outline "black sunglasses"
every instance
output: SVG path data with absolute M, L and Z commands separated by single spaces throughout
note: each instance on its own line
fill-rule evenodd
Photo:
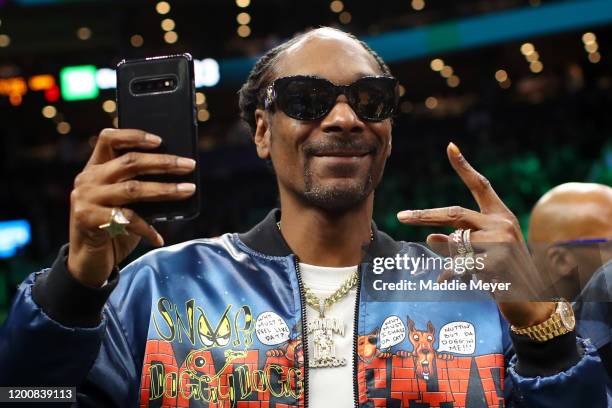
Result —
M 366 76 L 361 78 L 349 85 L 336 85 L 329 81 L 319 77 L 298 75 L 278 78 L 267 88 L 264 103 L 265 109 L 272 109 L 275 103 L 285 114 L 295 119 L 307 121 L 316 120 L 326 116 L 336 104 L 337 97 L 341 94 L 345 95 L 349 104 L 360 119 L 370 121 L 381 121 L 391 117 L 396 107 L 399 96 L 397 79 L 386 76 Z

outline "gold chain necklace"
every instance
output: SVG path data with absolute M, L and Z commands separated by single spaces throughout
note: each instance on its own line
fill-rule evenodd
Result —
M 344 337 L 345 329 L 345 323 L 336 318 L 325 318 L 325 311 L 349 293 L 352 288 L 355 287 L 358 281 L 358 268 L 341 284 L 339 288 L 326 298 L 320 298 L 315 295 L 312 290 L 302 283 L 306 304 L 319 312 L 319 317 L 307 324 L 307 334 L 313 333 L 314 355 L 310 362 L 310 368 L 333 367 L 342 366 L 346 365 L 346 358 L 337 358 L 333 338 L 333 334 L 337 334 Z M 277 224 L 278 231 L 281 232 L 280 221 Z M 370 235 L 371 242 L 373 240 L 373 233 L 371 230 Z

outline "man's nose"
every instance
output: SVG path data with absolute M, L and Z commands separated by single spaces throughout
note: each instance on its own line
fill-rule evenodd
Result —
M 340 95 L 337 99 L 333 108 L 324 118 L 321 124 L 322 127 L 325 132 L 333 133 L 337 132 L 342 133 L 361 133 L 365 129 L 365 125 L 349 104 L 347 99 L 344 95 Z

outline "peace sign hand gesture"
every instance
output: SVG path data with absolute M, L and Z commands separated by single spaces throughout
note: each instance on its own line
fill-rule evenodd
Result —
M 401 223 L 413 225 L 445 226 L 460 229 L 470 229 L 470 243 L 475 253 L 486 258 L 485 268 L 477 273 L 484 279 L 511 282 L 511 291 L 520 291 L 524 300 L 528 292 L 532 291 L 540 278 L 525 244 L 517 218 L 506 206 L 494 190 L 488 180 L 470 165 L 454 143 L 450 143 L 447 148 L 447 153 L 450 164 L 470 191 L 479 207 L 480 212 L 457 206 L 399 212 L 397 216 Z M 553 302 L 506 301 L 500 296 L 495 296 L 500 310 L 509 323 L 519 328 L 534 325 L 547 320 L 556 308 Z M 466 249 L 457 248 L 464 244 L 456 239 L 461 235 L 430 234 L 427 238 L 427 243 L 443 254 L 452 256 Z M 453 271 L 444 271 L 440 280 L 450 279 L 453 275 Z

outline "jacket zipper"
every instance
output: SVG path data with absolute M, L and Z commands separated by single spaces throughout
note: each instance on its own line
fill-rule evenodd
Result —
M 303 295 L 303 283 L 300 270 L 298 257 L 294 254 L 295 260 L 295 266 L 297 279 L 298 283 L 301 308 L 301 314 L 302 346 L 304 362 L 304 408 L 308 408 L 308 374 L 309 374 L 307 326 L 307 314 L 304 296 Z M 358 373 L 358 337 L 359 305 L 361 285 L 361 264 L 359 264 L 356 288 L 356 297 L 354 311 L 353 351 L 353 374 L 354 380 L 353 387 L 355 408 L 359 408 L 358 381 L 357 375 Z
M 307 314 L 304 296 L 303 297 L 304 289 L 299 264 L 299 258 L 295 254 L 295 266 L 297 279 L 298 283 L 301 308 L 301 325 L 302 347 L 304 366 L 303 381 L 304 403 L 304 408 L 308 408 L 308 368 L 309 364 L 308 359 L 308 349 L 307 326 Z
M 358 272 L 356 288 L 356 296 L 354 312 L 354 319 L 353 348 L 353 367 L 354 385 L 353 383 L 355 408 L 359 408 L 359 397 L 358 390 L 359 392 L 358 375 L 358 333 L 359 311 L 360 292 L 361 286 L 361 262 L 358 267 Z

